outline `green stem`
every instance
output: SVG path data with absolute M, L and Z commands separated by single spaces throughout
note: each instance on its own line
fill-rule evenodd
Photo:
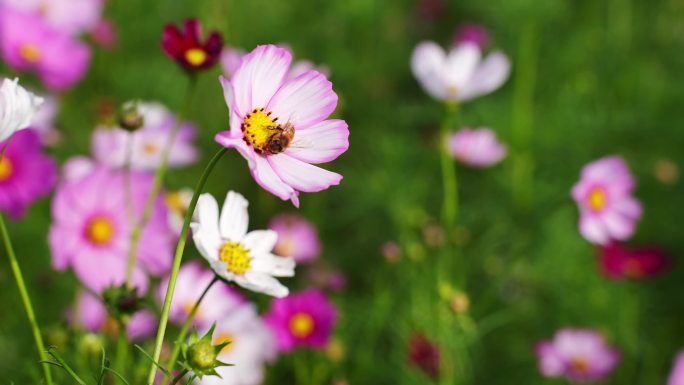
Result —
M 51 372 L 47 362 L 48 358 L 41 334 L 35 315 L 31 301 L 26 288 L 22 273 L 17 260 L 9 235 L 4 219 L 4 215 L 0 214 L 0 231 L 8 256 L 10 262 L 10 266 L 16 282 L 32 331 L 35 342 L 39 355 L 41 361 L 43 361 L 42 365 L 47 385 L 52 385 L 53 383 Z
M 199 307 L 204 298 L 210 289 L 215 283 L 219 281 L 218 276 L 214 276 L 214 278 L 204 290 L 201 295 L 193 306 L 179 333 L 177 340 L 171 355 L 167 363 L 166 367 L 170 370 L 174 368 L 180 352 L 181 345 L 185 339 Z
M 163 306 L 153 355 L 154 362 L 158 362 L 160 356 L 169 316 L 171 302 L 175 288 L 177 278 L 189 230 L 191 220 L 200 194 L 203 189 L 210 174 L 220 158 L 227 152 L 227 148 L 221 148 L 210 161 L 204 171 L 196 187 L 185 217 L 182 229 L 175 253 L 172 268 Z M 157 366 L 152 362 L 147 383 L 153 385 Z
M 449 152 L 448 145 L 448 140 L 453 118 L 458 109 L 457 105 L 447 105 L 445 116 L 440 129 L 440 156 L 442 172 L 443 186 L 443 209 L 442 216 L 444 229 L 449 239 L 452 236 L 458 212 L 458 204 L 457 181 L 455 169 L 455 163 Z
M 117 350 L 116 371 L 122 375 L 124 375 L 127 366 L 128 354 L 128 342 L 126 326 L 125 322 L 119 321 L 118 323 L 119 329 L 118 333 Z
M 174 377 L 171 383 L 171 385 L 176 385 L 188 372 L 188 370 L 186 369 L 182 370 L 177 376 Z
M 132 286 L 133 272 L 136 263 L 137 251 L 142 232 L 152 214 L 155 202 L 161 189 L 164 177 L 168 167 L 168 158 L 185 116 L 188 112 L 192 103 L 196 82 L 196 78 L 191 76 L 185 96 L 185 100 L 182 108 L 177 116 L 162 153 L 161 161 L 155 173 L 152 187 L 149 192 L 144 206 L 142 215 L 139 221 L 135 223 L 130 236 L 130 245 L 127 260 L 127 285 Z

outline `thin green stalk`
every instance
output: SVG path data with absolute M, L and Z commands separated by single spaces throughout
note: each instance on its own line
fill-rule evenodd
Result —
M 10 262 L 10 266 L 13 274 L 26 312 L 36 345 L 42 365 L 47 385 L 52 385 L 53 383 L 51 372 L 47 362 L 48 358 L 41 334 L 35 315 L 31 301 L 26 288 L 22 273 L 15 254 L 4 219 L 4 215 L 0 214 L 0 231 L 7 254 Z
M 176 385 L 188 372 L 188 370 L 186 369 L 182 370 L 177 376 L 174 377 L 171 383 L 171 385 Z
M 173 127 L 163 150 L 161 161 L 155 173 L 152 187 L 149 192 L 144 206 L 142 216 L 131 231 L 129 252 L 127 258 L 128 262 L 127 267 L 127 285 L 132 286 L 133 272 L 136 263 L 137 251 L 141 235 L 143 230 L 150 218 L 154 208 L 154 204 L 161 189 L 163 181 L 168 165 L 168 158 L 185 116 L 189 111 L 196 88 L 196 78 L 191 76 L 185 96 L 185 100 L 182 108 L 177 116 Z
M 210 289 L 215 283 L 219 281 L 218 275 L 214 277 L 214 278 L 204 290 L 201 295 L 193 306 L 186 319 L 181 329 L 177 338 L 177 342 L 168 361 L 166 366 L 169 370 L 173 370 L 179 355 L 182 342 L 184 341 L 191 326 L 197 311 L 202 301 Z
M 444 229 L 450 239 L 453 231 L 458 212 L 458 204 L 457 181 L 455 169 L 455 163 L 448 150 L 448 138 L 454 116 L 458 109 L 458 105 L 453 104 L 446 105 L 446 113 L 440 129 L 440 140 L 439 145 L 443 184 L 443 210 L 442 215 Z
M 116 372 L 117 372 L 123 375 L 126 370 L 128 358 L 128 347 L 129 347 L 127 335 L 126 325 L 124 321 L 119 321 L 118 324 L 119 328 L 118 332 L 116 366 Z
M 203 189 L 210 174 L 220 158 L 227 152 L 227 148 L 221 148 L 210 161 L 204 171 L 196 187 L 187 212 L 184 221 L 182 229 L 175 253 L 172 268 L 163 306 L 153 354 L 153 361 L 158 362 L 160 356 L 169 316 L 171 302 L 175 288 L 177 278 L 189 230 L 190 224 L 199 196 Z M 150 368 L 147 384 L 153 385 L 157 367 L 153 362 Z

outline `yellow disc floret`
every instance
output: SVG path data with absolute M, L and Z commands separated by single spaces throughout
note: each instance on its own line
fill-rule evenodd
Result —
M 604 189 L 600 187 L 596 187 L 591 189 L 589 193 L 587 198 L 589 207 L 594 211 L 602 211 L 606 207 L 607 201 L 607 197 Z
M 295 314 L 290 318 L 289 325 L 290 332 L 297 338 L 305 338 L 310 336 L 313 332 L 315 327 L 315 323 L 313 318 L 309 314 L 300 312 Z
M 185 52 L 185 58 L 188 63 L 194 67 L 198 67 L 205 63 L 208 55 L 203 49 L 197 48 L 192 48 Z
M 232 273 L 238 275 L 244 275 L 249 270 L 251 258 L 248 251 L 239 243 L 235 242 L 226 242 L 221 248 L 219 258 L 221 261 L 227 264 L 227 270 Z
M 14 168 L 12 163 L 7 157 L 3 156 L 0 160 L 0 182 L 3 182 L 9 179 L 13 173 Z
M 271 112 L 265 112 L 263 108 L 255 109 L 250 113 L 246 115 L 243 123 L 241 126 L 244 136 L 244 140 L 253 147 L 256 152 L 261 153 L 265 153 L 267 150 L 267 146 L 272 136 L 276 134 L 278 131 L 277 117 L 273 118 L 272 119 Z
M 41 56 L 40 51 L 36 45 L 32 44 L 23 44 L 19 49 L 19 53 L 21 57 L 25 60 L 30 63 L 36 63 L 40 60 Z
M 115 231 L 114 225 L 110 219 L 104 216 L 97 216 L 89 221 L 86 227 L 86 238 L 92 243 L 98 246 L 104 246 L 110 243 L 114 237 Z

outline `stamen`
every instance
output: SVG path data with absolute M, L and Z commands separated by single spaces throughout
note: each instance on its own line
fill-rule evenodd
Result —
M 244 275 L 250 268 L 251 262 L 251 258 L 248 252 L 240 243 L 234 242 L 226 242 L 221 248 L 219 258 L 221 261 L 227 264 L 227 271 L 237 275 Z

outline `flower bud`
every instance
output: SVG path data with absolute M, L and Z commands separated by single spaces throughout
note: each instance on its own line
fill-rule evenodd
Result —
M 188 354 L 191 367 L 202 370 L 213 368 L 217 356 L 215 347 L 209 342 L 204 340 L 200 340 L 189 347 Z
M 129 102 L 124 104 L 119 112 L 118 117 L 118 122 L 120 127 L 128 131 L 136 131 L 144 125 L 144 118 L 139 109 L 137 102 Z

